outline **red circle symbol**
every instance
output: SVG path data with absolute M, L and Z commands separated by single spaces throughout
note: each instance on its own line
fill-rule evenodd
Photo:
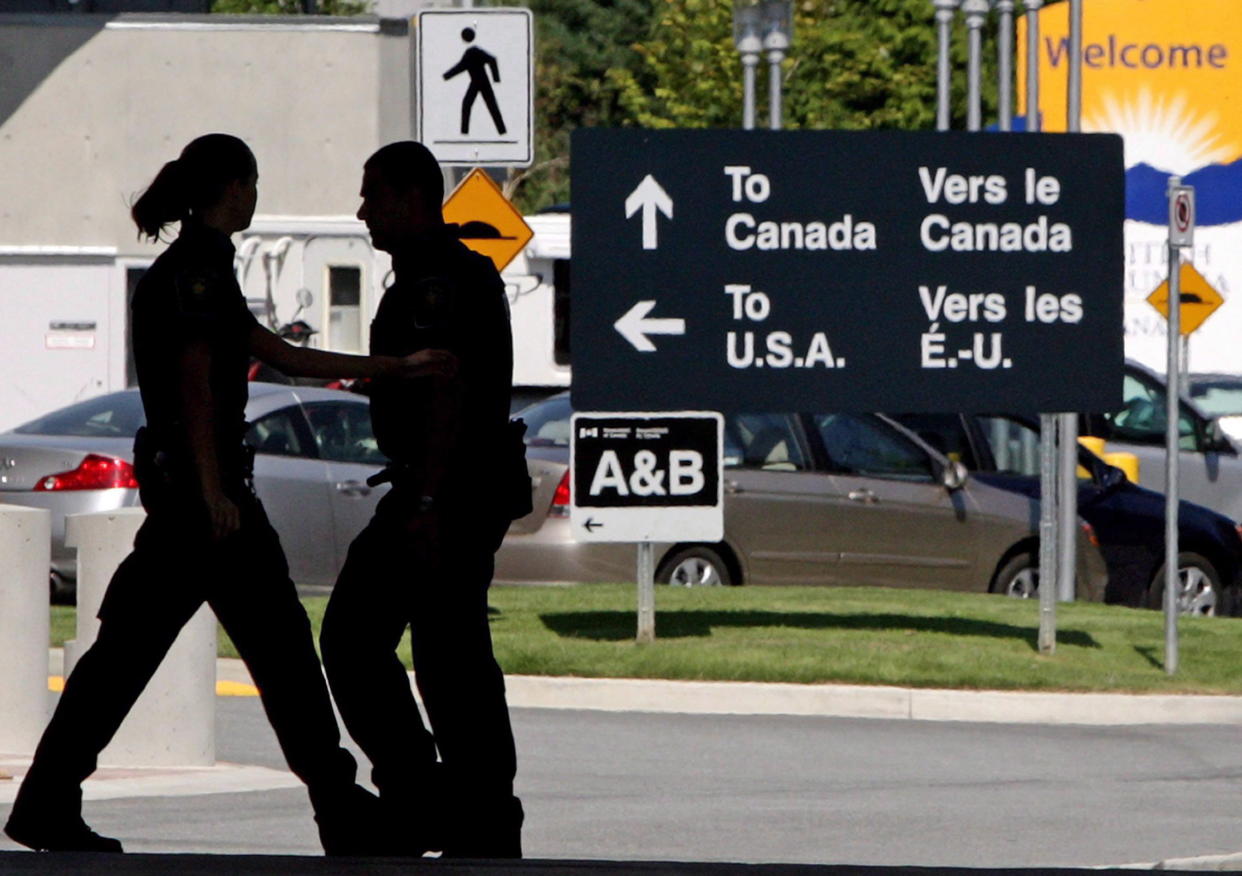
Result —
M 1189 196 L 1185 193 L 1177 193 L 1175 204 L 1175 221 L 1178 231 L 1183 233 L 1189 230 L 1192 220 L 1192 214 Z

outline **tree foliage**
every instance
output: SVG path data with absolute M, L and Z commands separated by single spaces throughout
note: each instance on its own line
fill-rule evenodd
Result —
M 303 14 L 306 8 L 304 0 L 213 0 L 211 9 L 212 13 L 273 15 Z M 356 15 L 369 13 L 372 5 L 368 0 L 316 0 L 316 13 L 323 15 Z
M 653 0 L 533 0 L 528 4 L 534 14 L 536 57 L 535 136 L 536 158 L 534 165 L 512 181 L 519 206 L 528 211 L 566 200 L 568 193 L 568 157 L 570 131 L 583 126 L 615 126 L 633 123 L 629 113 L 621 104 L 620 88 L 610 71 L 637 67 L 641 60 L 635 46 L 645 38 L 650 28 Z
M 584 124 L 673 128 L 740 127 L 742 116 L 742 64 L 733 42 L 733 6 L 731 0 L 656 0 L 642 27 L 591 30 L 591 38 L 607 33 L 631 39 L 626 51 L 594 52 L 589 65 L 563 48 L 584 37 L 580 25 L 593 26 L 583 17 L 565 25 L 556 21 L 568 3 L 590 5 L 614 13 L 618 7 L 584 0 L 547 0 L 536 16 L 543 19 L 538 67 L 540 151 L 542 157 L 567 156 L 569 129 Z M 784 65 L 784 127 L 808 129 L 927 129 L 935 126 L 937 34 L 930 0 L 794 0 L 794 41 Z M 953 128 L 965 128 L 967 31 L 959 15 L 954 25 L 952 98 Z M 996 101 L 995 21 L 984 27 L 982 104 L 985 121 L 994 117 Z M 528 208 L 566 197 L 567 161 L 537 189 L 519 189 L 519 200 Z M 767 61 L 761 58 L 757 79 L 758 125 L 766 125 Z
M 928 0 L 795 0 L 793 45 L 783 67 L 785 81 L 784 126 L 788 128 L 841 129 L 880 128 L 928 128 L 934 126 L 936 110 L 936 34 L 932 5 Z M 732 4 L 727 0 L 663 0 L 648 43 L 639 49 L 644 64 L 637 70 L 616 72 L 635 123 L 649 127 L 738 127 L 742 116 L 742 67 L 732 36 Z M 953 101 L 956 126 L 964 126 L 965 98 L 966 32 L 960 18 L 955 26 Z M 984 116 L 993 111 L 996 91 L 994 51 L 984 51 Z M 761 119 L 765 118 L 766 58 L 757 77 Z M 995 46 L 989 34 L 985 34 L 984 46 Z

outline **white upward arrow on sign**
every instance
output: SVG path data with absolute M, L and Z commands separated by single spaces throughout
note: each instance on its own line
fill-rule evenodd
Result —
M 648 174 L 627 198 L 625 204 L 626 218 L 630 218 L 641 209 L 642 217 L 643 249 L 654 249 L 658 248 L 657 229 L 657 209 L 669 219 L 673 219 L 673 201 L 652 175 Z
M 647 318 L 647 314 L 653 309 L 656 303 L 654 300 L 645 300 L 637 303 L 613 324 L 618 332 L 640 352 L 651 352 L 657 349 L 647 336 L 659 334 L 670 335 L 685 335 L 685 320 L 678 318 Z

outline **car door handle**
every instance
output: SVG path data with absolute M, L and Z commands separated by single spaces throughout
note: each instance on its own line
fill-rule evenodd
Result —
M 873 504 L 879 502 L 879 498 L 871 489 L 862 488 L 852 490 L 847 494 L 849 501 L 859 502 L 867 504 Z
M 361 497 L 368 496 L 372 489 L 363 482 L 356 480 L 346 480 L 335 484 L 336 491 L 348 496 Z
M 731 494 L 737 494 L 745 492 L 745 489 L 735 480 L 725 480 L 725 492 Z

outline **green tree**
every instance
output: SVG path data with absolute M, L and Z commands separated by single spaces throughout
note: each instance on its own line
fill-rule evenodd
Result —
M 621 106 L 620 87 L 610 71 L 640 67 L 642 59 L 635 47 L 650 31 L 652 0 L 534 0 L 529 5 L 534 15 L 536 60 L 535 133 L 536 160 L 530 169 L 512 174 L 508 187 L 520 208 L 528 212 L 568 199 L 568 160 L 570 132 L 579 126 L 616 126 L 633 123 L 628 111 Z
M 932 5 L 928 0 L 795 0 L 794 44 L 784 65 L 785 85 L 784 122 L 787 128 L 934 128 L 936 105 L 936 35 Z M 638 71 L 617 71 L 615 76 L 623 92 L 623 104 L 637 124 L 650 127 L 738 127 L 742 104 L 741 65 L 732 38 L 732 4 L 727 0 L 664 0 L 649 41 L 639 49 L 644 62 Z M 959 17 L 955 26 L 953 53 L 953 108 L 956 127 L 964 127 L 965 109 L 966 30 Z M 985 119 L 994 114 L 996 97 L 994 24 L 989 24 L 984 36 L 983 97 Z M 766 75 L 758 75 L 762 119 Z
M 214 0 L 210 10 L 214 13 L 272 15 L 302 14 L 305 9 L 304 0 Z M 372 4 L 367 0 L 316 0 L 316 13 L 324 15 L 358 15 L 370 12 Z

